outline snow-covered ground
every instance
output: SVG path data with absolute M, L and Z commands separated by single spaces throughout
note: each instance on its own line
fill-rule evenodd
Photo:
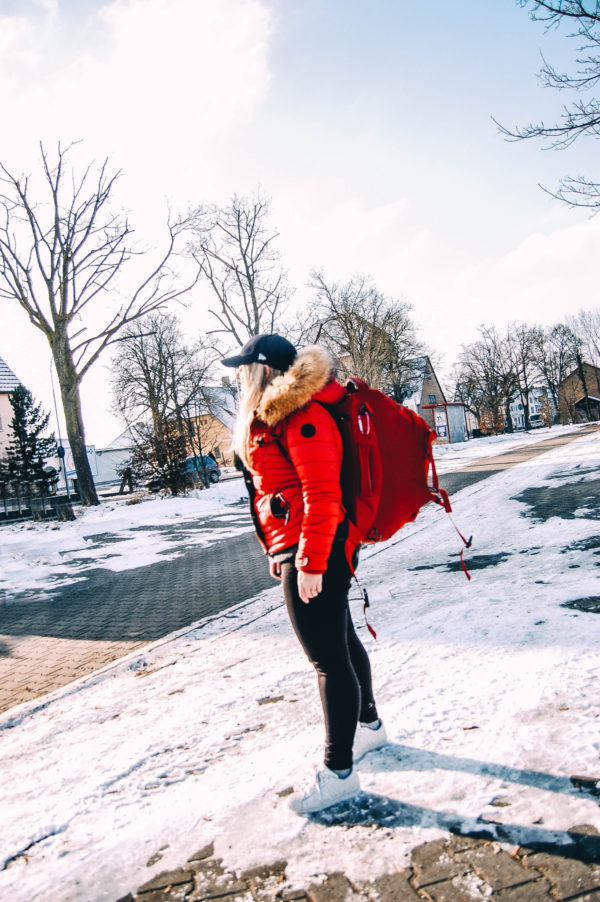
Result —
M 35 523 L 28 521 L 2 526 L 0 534 L 0 601 L 48 598 L 52 589 L 82 579 L 86 570 L 99 567 L 115 571 L 130 569 L 177 557 L 181 554 L 184 540 L 186 545 L 205 545 L 252 528 L 247 515 L 247 506 L 233 510 L 231 506 L 247 495 L 241 477 L 225 480 L 205 491 L 196 490 L 181 498 L 152 497 L 135 504 L 126 496 L 105 501 L 97 508 L 74 508 L 78 519 L 70 523 Z M 502 453 L 561 434 L 576 431 L 577 427 L 570 426 L 489 437 L 451 445 L 436 445 L 435 452 L 438 473 L 464 468 L 473 460 Z M 210 524 L 213 518 L 218 518 L 218 526 Z
M 194 490 L 184 497 L 172 498 L 156 496 L 134 503 L 126 496 L 103 502 L 99 507 L 87 508 L 75 507 L 76 521 L 58 524 L 54 521 L 35 523 L 29 521 L 3 526 L 0 533 L 0 600 L 10 601 L 17 597 L 39 600 L 49 594 L 49 590 L 80 579 L 86 570 L 99 567 L 115 571 L 127 570 L 174 558 L 181 554 L 183 546 L 206 545 L 252 529 L 247 512 L 247 494 L 241 477 L 225 481 L 207 490 Z M 245 502 L 240 508 L 231 508 L 242 498 Z
M 519 431 L 512 434 L 505 434 L 494 436 L 488 436 L 462 443 L 445 444 L 435 444 L 434 449 L 437 471 L 441 473 L 463 468 L 473 461 L 483 457 L 492 456 L 519 449 L 558 436 L 572 433 L 580 428 L 576 426 L 554 426 L 550 429 L 546 428 L 539 428 L 529 432 Z
M 17 901 L 115 900 L 162 870 L 180 865 L 211 839 L 227 867 L 240 868 L 285 858 L 293 885 L 306 885 L 325 872 L 341 870 L 354 879 L 369 879 L 407 865 L 413 846 L 444 835 L 449 828 L 470 830 L 483 820 L 503 824 L 501 838 L 509 844 L 543 841 L 567 843 L 567 830 L 578 823 L 600 827 L 598 799 L 575 789 L 568 778 L 575 774 L 600 779 L 600 699 L 597 689 L 597 652 L 600 641 L 600 617 L 561 606 L 578 598 L 600 595 L 597 512 L 581 507 L 568 519 L 533 520 L 529 506 L 514 496 L 534 486 L 563 495 L 569 483 L 598 479 L 600 437 L 594 433 L 459 492 L 452 500 L 458 524 L 474 537 L 472 582 L 454 567 L 457 538 L 444 512 L 431 506 L 387 545 L 365 551 L 358 576 L 369 589 L 378 641 L 370 639 L 355 601 L 355 618 L 371 655 L 378 701 L 392 744 L 369 755 L 358 765 L 363 792 L 356 803 L 308 821 L 293 814 L 286 806 L 286 792 L 306 775 L 308 762 L 320 760 L 323 732 L 314 675 L 291 632 L 277 587 L 38 701 L 20 706 L 0 717 L 0 897 Z M 127 531 L 145 505 L 106 512 L 101 525 L 120 515 Z M 162 858 L 149 867 L 145 864 L 160 849 Z M 89 511 L 76 526 L 87 529 Z

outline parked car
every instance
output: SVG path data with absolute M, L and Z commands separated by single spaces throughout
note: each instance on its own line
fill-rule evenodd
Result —
M 207 455 L 202 456 L 193 456 L 186 459 L 186 473 L 190 474 L 193 482 L 197 483 L 204 480 L 206 486 L 210 483 L 215 484 L 219 482 L 221 475 L 221 471 L 214 459 Z
M 211 483 L 215 484 L 219 482 L 222 472 L 212 457 L 205 455 L 203 456 L 194 456 L 188 457 L 186 461 L 185 472 L 189 479 L 190 486 L 197 485 L 203 482 L 206 487 Z M 152 492 L 156 492 L 168 486 L 164 477 L 159 475 L 151 479 L 145 486 Z

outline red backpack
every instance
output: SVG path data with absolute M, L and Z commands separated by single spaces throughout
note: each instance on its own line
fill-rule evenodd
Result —
M 323 404 L 336 421 L 342 437 L 343 447 L 342 484 L 342 500 L 349 518 L 349 532 L 346 549 L 349 562 L 357 545 L 385 541 L 407 523 L 413 521 L 426 503 L 434 501 L 450 513 L 451 507 L 447 492 L 439 486 L 432 450 L 435 434 L 423 418 L 356 377 L 346 383 L 346 395 L 335 405 Z M 458 532 L 466 548 L 470 547 L 471 539 L 467 540 Z M 463 560 L 461 548 L 461 566 L 470 580 Z M 432 485 L 428 485 L 428 476 L 431 468 Z

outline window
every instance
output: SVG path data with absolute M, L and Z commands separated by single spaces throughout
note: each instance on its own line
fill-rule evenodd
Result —
M 220 459 L 222 455 L 221 456 L 221 451 L 219 446 L 215 446 L 213 450 L 213 453 L 216 459 Z
M 432 404 L 436 404 L 437 402 L 437 398 L 436 394 L 430 394 L 428 395 L 429 403 Z

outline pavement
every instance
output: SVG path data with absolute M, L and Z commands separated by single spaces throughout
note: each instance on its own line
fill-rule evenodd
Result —
M 597 863 L 600 838 L 590 832 L 593 828 L 582 826 L 573 830 L 578 858 L 558 855 L 552 850 L 515 847 L 507 851 L 498 842 L 482 837 L 452 835 L 448 838 L 422 844 L 413 850 L 410 866 L 367 882 L 352 882 L 341 872 L 329 874 L 323 882 L 297 888 L 282 888 L 286 875 L 287 862 L 281 861 L 239 873 L 226 871 L 215 857 L 213 845 L 203 848 L 178 869 L 161 873 L 140 887 L 135 894 L 123 897 L 117 902 L 207 902 L 214 899 L 223 902 L 420 902 L 470 902 L 474 900 L 493 899 L 505 902 L 566 902 L 570 900 L 593 902 L 600 900 L 600 867 Z
M 144 645 L 250 597 L 273 584 L 254 536 L 249 533 L 203 548 L 190 548 L 175 560 L 118 573 L 99 569 L 87 571 L 84 579 L 53 592 L 53 599 L 4 605 L 0 610 L 0 711 L 44 694 L 94 671 Z M 420 900 L 431 902 L 471 902 L 475 899 L 495 899 L 507 902 L 536 902 L 540 900 L 600 902 L 600 833 L 588 824 L 573 825 L 569 832 L 573 840 L 572 846 L 502 847 L 483 822 L 475 835 L 449 834 L 448 838 L 415 847 L 409 867 L 357 885 L 341 873 L 328 874 L 322 883 L 289 889 L 285 861 L 278 861 L 241 873 L 226 872 L 211 846 L 201 849 L 178 869 L 161 873 L 118 902 L 162 902 L 214 900 L 229 902 L 400 902 Z M 471 461 L 465 469 L 441 476 L 440 481 L 451 493 L 581 436 L 583 432 L 555 437 L 499 456 Z M 542 520 L 556 512 L 557 503 L 566 507 L 561 516 L 569 516 L 582 502 L 577 492 L 571 500 L 563 492 L 558 503 L 555 494 L 526 499 Z M 585 491 L 600 499 L 600 480 L 585 480 Z M 147 865 L 156 866 L 163 850 L 158 849 Z M 211 524 L 198 524 L 198 529 L 215 527 Z M 599 431 L 598 425 L 585 429 Z
M 43 599 L 37 599 L 35 593 L 21 593 L 0 606 L 0 713 L 16 705 L 42 696 L 108 665 L 148 643 L 153 642 L 202 618 L 222 611 L 273 586 L 262 551 L 252 532 L 204 547 L 186 545 L 190 530 L 201 532 L 232 524 L 213 517 L 194 524 L 187 523 L 159 528 L 181 554 L 175 559 L 117 573 L 99 567 L 85 570 L 77 582 L 48 588 Z M 526 461 L 584 434 L 583 429 L 571 434 L 551 436 L 540 442 L 496 456 L 473 460 L 463 469 L 441 475 L 440 483 L 451 494 L 513 466 Z M 237 525 L 250 524 L 249 515 L 242 505 Z M 91 536 L 98 544 L 119 540 L 118 536 Z M 147 527 L 150 542 L 154 527 Z M 574 508 L 581 501 L 573 497 Z M 544 498 L 535 500 L 543 506 Z
M 217 518 L 208 518 L 195 525 L 188 522 L 161 529 L 161 536 L 172 539 L 172 548 L 181 552 L 175 559 L 120 572 L 99 568 L 86 570 L 78 581 L 47 591 L 45 600 L 37 600 L 27 592 L 0 607 L 0 712 L 55 690 L 78 678 L 83 677 L 160 638 L 255 595 L 273 585 L 262 551 L 253 533 L 249 532 L 205 547 L 186 547 L 183 533 L 207 531 L 233 524 L 220 522 Z M 250 525 L 250 516 L 240 508 L 240 523 Z M 101 544 L 107 540 L 106 536 L 91 537 Z M 151 542 L 153 528 L 149 527 L 147 539 Z

